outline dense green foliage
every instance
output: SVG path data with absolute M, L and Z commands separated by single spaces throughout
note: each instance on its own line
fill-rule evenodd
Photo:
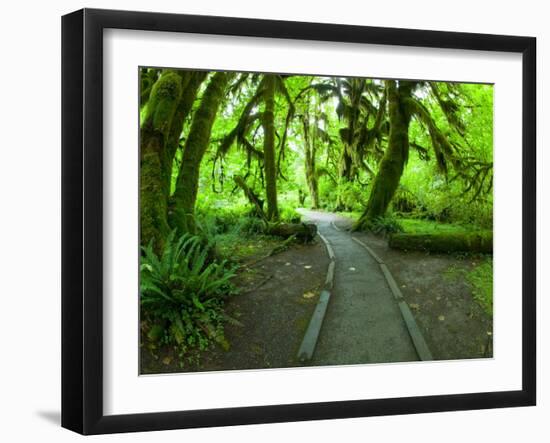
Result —
M 211 246 L 204 243 L 201 238 L 187 233 L 178 238 L 173 230 L 166 239 L 162 253 L 158 256 L 150 245 L 143 248 L 140 270 L 140 283 L 141 303 L 153 325 L 162 326 L 163 337 L 154 337 L 157 328 L 150 328 L 150 338 L 161 338 L 166 344 L 175 344 L 184 352 L 189 347 L 206 348 L 211 340 L 223 342 L 222 314 L 223 298 L 232 291 L 230 280 L 234 275 L 234 270 L 227 266 L 225 260 L 219 263 L 209 260 Z
M 473 296 L 481 305 L 486 312 L 490 315 L 492 315 L 493 309 L 493 263 L 492 258 L 488 258 L 479 264 L 471 271 L 466 274 L 466 279 L 472 287 L 472 292 Z
M 370 228 L 372 232 L 378 235 L 388 236 L 388 235 L 399 232 L 403 232 L 403 227 L 401 223 L 398 219 L 394 217 L 385 216 L 381 216 L 373 219 L 370 224 Z
M 416 233 L 452 237 L 449 244 L 471 243 L 478 230 L 492 230 L 492 203 L 493 90 L 492 85 L 294 75 L 235 73 L 142 68 L 140 72 L 140 195 L 142 260 L 141 271 L 142 309 L 150 331 L 162 329 L 165 341 L 183 348 L 202 347 L 223 336 L 221 308 L 233 272 L 224 260 L 235 253 L 234 243 L 260 239 L 280 223 L 291 226 L 301 220 L 296 208 L 305 207 L 356 214 L 354 228 L 388 236 Z
M 482 255 L 469 257 L 472 268 L 468 270 L 454 266 L 447 269 L 444 276 L 449 281 L 454 281 L 463 278 L 471 288 L 473 297 L 488 315 L 492 316 L 493 310 L 493 260 L 491 256 L 485 256 Z
M 282 207 L 318 207 L 330 210 L 364 211 L 370 205 L 373 209 L 372 219 L 394 213 L 413 218 L 473 224 L 486 228 L 492 227 L 492 86 L 435 82 L 405 82 L 364 79 L 246 74 L 227 75 L 211 73 L 203 77 L 193 106 L 181 125 L 178 146 L 170 165 L 171 186 L 166 197 L 170 226 L 185 229 L 185 217 L 194 219 L 193 210 L 251 204 L 232 179 L 239 175 L 258 198 L 268 219 L 277 219 Z M 157 87 L 153 86 L 150 98 L 142 104 L 142 134 L 147 126 L 148 116 L 163 116 L 168 122 L 172 108 L 168 99 L 159 100 L 157 89 L 170 97 L 166 90 L 177 95 L 177 88 Z M 173 70 L 158 74 L 157 82 L 162 84 L 175 77 Z M 211 110 L 206 125 L 202 121 L 207 110 Z M 151 69 L 144 69 L 142 75 L 149 79 Z M 195 135 L 200 128 L 203 132 L 199 142 Z M 197 178 L 186 182 L 186 177 L 195 173 Z M 403 120 L 401 130 L 396 126 L 399 118 Z M 185 203 L 176 204 L 178 197 Z

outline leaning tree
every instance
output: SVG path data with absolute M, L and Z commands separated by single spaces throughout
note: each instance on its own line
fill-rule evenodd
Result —
M 452 168 L 454 174 L 453 179 L 459 178 L 466 184 L 465 193 L 474 190 L 476 196 L 483 190 L 488 191 L 492 188 L 492 161 L 481 161 L 473 156 L 465 137 L 465 127 L 461 114 L 466 97 L 458 84 L 396 80 L 386 80 L 386 93 L 388 101 L 389 137 L 386 149 L 378 167 L 378 172 L 374 180 L 365 210 L 354 226 L 355 230 L 369 229 L 377 218 L 384 216 L 395 194 L 408 159 L 410 146 L 417 149 L 423 154 L 423 159 L 429 159 L 426 155 L 427 149 L 415 143 L 411 143 L 409 127 L 413 118 L 417 120 L 421 126 L 428 134 L 439 171 L 447 178 Z M 444 133 L 438 126 L 426 103 L 433 103 L 438 106 L 448 122 L 449 133 Z
M 370 161 L 378 161 L 383 151 L 381 147 L 385 137 L 386 105 L 386 93 L 380 82 L 375 79 L 353 78 L 332 78 L 316 84 L 312 84 L 311 88 L 316 89 L 323 100 L 336 99 L 335 111 L 339 121 L 343 123 L 338 132 L 342 148 L 339 152 L 337 171 L 337 183 L 340 189 L 358 179 L 360 170 L 370 175 L 374 174 L 372 168 L 369 164 Z M 348 209 L 340 191 L 336 206 L 338 210 Z
M 292 110 L 292 101 L 286 88 L 284 76 L 276 74 L 263 74 L 260 79 L 254 93 L 244 107 L 236 125 L 223 139 L 218 150 L 218 157 L 223 157 L 235 142 L 247 151 L 249 158 L 254 155 L 262 164 L 265 180 L 265 193 L 267 204 L 267 219 L 276 222 L 279 218 L 279 213 L 277 197 L 277 178 L 280 172 L 277 166 L 276 155 L 277 148 L 275 138 L 279 139 L 279 154 L 284 150 L 288 125 L 292 117 L 292 111 L 287 117 L 282 134 L 278 132 L 275 126 L 275 100 L 278 95 L 282 96 Z M 262 129 L 263 143 L 263 152 L 254 145 L 254 141 L 250 141 L 250 136 L 257 134 L 258 125 Z M 259 109 L 262 104 L 264 109 Z
M 199 107 L 194 113 L 192 123 L 183 148 L 180 166 L 176 182 L 176 186 L 171 203 L 172 208 L 170 219 L 173 227 L 182 233 L 189 232 L 196 233 L 195 206 L 198 190 L 200 169 L 203 158 L 210 144 L 212 128 L 221 103 L 225 96 L 226 87 L 233 74 L 225 72 L 216 72 L 210 79 L 200 101 Z
M 296 116 L 301 124 L 301 130 L 304 160 L 305 177 L 311 201 L 310 207 L 317 210 L 320 206 L 319 185 L 319 179 L 322 175 L 327 174 L 327 170 L 317 165 L 318 156 L 321 148 L 332 143 L 332 139 L 327 131 L 328 123 L 328 117 L 322 107 L 321 96 L 312 94 L 310 89 L 306 94 L 298 95 L 299 100 L 295 100 Z
M 163 247 L 163 242 L 171 229 L 178 228 L 182 231 L 194 230 L 193 215 L 193 208 L 197 190 L 196 175 L 205 150 L 208 145 L 212 126 L 220 101 L 224 96 L 226 83 L 232 74 L 218 73 L 211 76 L 207 86 L 202 95 L 200 105 L 194 113 L 193 106 L 203 83 L 207 76 L 207 72 L 176 70 L 159 70 L 143 69 L 142 74 L 142 90 L 140 95 L 142 114 L 140 129 L 140 235 L 142 245 L 152 244 L 157 251 Z M 183 149 L 182 157 L 186 160 L 180 164 L 175 195 L 171 196 L 171 180 L 174 169 L 176 153 L 179 149 Z M 182 148 L 182 133 L 185 122 L 190 116 L 192 120 L 190 131 Z M 179 206 L 182 208 L 176 211 L 170 210 Z M 181 192 L 182 188 L 186 188 L 186 192 Z

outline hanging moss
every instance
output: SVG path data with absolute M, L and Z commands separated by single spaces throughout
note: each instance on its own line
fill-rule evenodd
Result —
M 305 163 L 306 177 L 311 199 L 311 209 L 318 209 L 320 205 L 319 202 L 318 181 L 315 168 L 315 150 L 308 149 L 306 144 Z
M 318 118 L 316 113 L 312 132 L 309 122 L 310 117 L 309 112 L 309 103 L 308 103 L 302 120 L 304 139 L 304 148 L 305 172 L 306 180 L 309 190 L 311 201 L 310 205 L 312 209 L 319 209 L 319 203 L 318 180 L 316 168 L 316 130 L 318 127 Z

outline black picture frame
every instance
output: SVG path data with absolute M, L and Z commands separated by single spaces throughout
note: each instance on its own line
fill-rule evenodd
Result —
M 95 434 L 310 420 L 524 406 L 536 405 L 536 119 L 536 38 L 525 37 L 386 28 L 158 13 L 83 9 L 64 16 L 62 20 L 62 426 L 83 434 Z M 523 212 L 522 303 L 522 390 L 476 393 L 298 404 L 289 404 L 122 415 L 103 415 L 102 273 L 103 257 L 103 150 L 102 146 L 103 116 L 103 31 L 107 28 L 310 40 L 506 52 L 522 54 L 522 173 Z

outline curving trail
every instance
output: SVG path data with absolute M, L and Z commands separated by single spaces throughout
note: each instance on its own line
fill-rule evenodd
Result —
M 396 300 L 378 264 L 365 248 L 353 240 L 348 232 L 335 229 L 332 222 L 339 219 L 337 214 L 300 209 L 305 220 L 316 223 L 320 234 L 324 236 L 333 249 L 335 257 L 334 282 L 331 296 L 313 356 L 310 362 L 313 365 L 335 365 L 386 362 L 399 362 L 420 360 Z

